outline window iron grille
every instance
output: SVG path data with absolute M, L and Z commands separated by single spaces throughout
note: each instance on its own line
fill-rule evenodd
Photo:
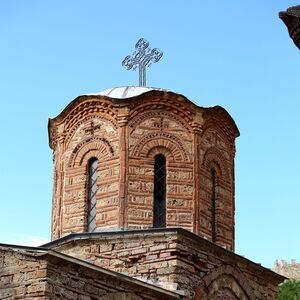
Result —
M 166 227 L 166 159 L 164 155 L 159 154 L 155 156 L 154 169 L 154 193 L 153 216 L 153 228 Z
M 216 242 L 216 173 L 214 169 L 212 169 L 211 172 L 211 228 L 212 238 L 212 242 Z
M 98 188 L 97 186 L 98 168 L 98 160 L 96 159 L 91 159 L 89 163 L 89 170 L 88 197 L 88 209 L 87 224 L 87 228 L 88 232 L 94 232 L 96 229 L 96 196 Z

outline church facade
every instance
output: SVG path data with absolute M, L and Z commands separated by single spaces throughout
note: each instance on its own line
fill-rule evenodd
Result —
M 14 261 L 17 266 L 28 259 L 45 266 L 43 287 L 37 295 L 42 297 L 71 299 L 275 299 L 283 277 L 234 253 L 235 211 L 234 169 L 235 139 L 240 135 L 237 126 L 226 110 L 219 106 L 206 108 L 200 107 L 182 95 L 164 90 L 141 87 L 125 87 L 107 90 L 99 94 L 80 96 L 73 101 L 56 117 L 49 120 L 49 144 L 53 151 L 54 171 L 51 242 L 35 249 L 14 246 L 2 245 L 1 254 L 5 277 L 9 277 L 6 286 L 9 291 L 16 292 L 12 287 L 15 275 L 9 273 L 9 262 L 5 262 L 7 257 L 24 257 Z M 86 291 L 87 285 L 94 286 Z M 79 283 L 70 284 L 72 280 Z

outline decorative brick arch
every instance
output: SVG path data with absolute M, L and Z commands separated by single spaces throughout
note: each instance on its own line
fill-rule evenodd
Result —
M 171 111 L 159 110 L 148 110 L 147 112 L 141 113 L 133 118 L 129 123 L 129 126 L 134 129 L 131 130 L 133 130 L 141 123 L 147 119 L 152 118 L 161 117 L 169 119 L 174 121 L 179 124 L 188 132 L 192 132 L 192 128 L 190 125 L 181 115 L 175 114 Z
M 213 167 L 217 173 L 218 177 L 229 183 L 231 183 L 232 180 L 227 161 L 224 157 L 223 153 L 218 149 L 214 147 L 212 147 L 207 150 L 204 154 L 202 164 L 202 165 L 206 171 L 211 170 Z
M 110 120 L 117 126 L 117 114 L 116 109 L 112 103 L 99 97 L 97 99 L 94 95 L 94 99 L 87 99 L 87 100 L 82 97 L 81 102 L 78 103 L 70 112 L 67 106 L 66 113 L 68 110 L 68 115 L 64 121 L 65 125 L 65 130 L 67 131 L 73 127 L 79 121 L 87 116 L 94 114 L 94 115 L 103 116 Z M 76 103 L 76 98 L 73 102 Z M 88 98 L 88 96 L 84 97 Z
M 224 265 L 220 267 L 213 270 L 202 279 L 201 283 L 196 286 L 195 291 L 195 300 L 212 300 L 219 299 L 230 300 L 234 299 L 245 300 L 255 300 L 255 296 L 252 287 L 248 284 L 248 280 L 240 271 L 229 265 Z
M 219 106 L 215 106 L 207 109 L 204 111 L 203 116 L 204 122 L 203 127 L 203 131 L 205 131 L 209 128 L 217 128 L 219 132 L 222 132 L 224 137 L 226 136 L 229 144 L 233 145 L 234 143 L 235 138 L 239 136 L 239 132 L 237 127 L 233 119 L 232 118 L 225 109 Z
M 114 154 L 113 148 L 112 147 L 109 142 L 105 139 L 100 137 L 91 137 L 87 139 L 86 139 L 77 145 L 73 151 L 69 160 L 68 166 L 70 167 L 75 166 L 79 166 L 87 164 L 88 160 L 92 157 L 94 157 L 100 160 L 107 160 L 113 158 Z
M 212 147 L 214 146 L 219 148 L 220 146 L 220 141 L 223 149 L 231 155 L 232 145 L 231 141 L 224 131 L 222 127 L 219 126 L 219 124 L 213 124 L 209 123 L 209 124 L 204 125 L 202 129 L 201 139 L 202 139 L 201 145 L 205 148 L 205 143 L 209 138 L 210 142 L 210 146 Z
M 192 128 L 193 117 L 194 113 L 193 109 L 189 105 L 187 98 L 170 93 L 162 92 L 160 96 L 157 96 L 157 90 L 154 94 L 156 94 L 155 96 L 150 92 L 144 95 L 144 102 L 136 102 L 131 105 L 130 110 L 131 108 L 130 117 L 131 119 L 135 119 L 136 116 L 140 116 L 142 114 L 146 111 L 162 111 L 171 113 L 172 115 L 180 117 L 186 124 L 188 127 Z
M 234 250 L 234 178 L 230 163 L 224 156 L 222 149 L 217 149 L 215 146 L 201 150 L 206 152 L 202 155 L 202 159 L 200 167 L 200 185 L 205 186 L 206 188 L 200 197 L 199 214 L 199 221 L 202 227 L 200 227 L 200 232 L 202 232 L 214 242 L 221 246 L 225 246 L 229 249 Z
M 75 133 L 78 128 L 83 124 L 89 121 L 90 120 L 96 119 L 101 121 L 104 122 L 109 123 L 114 130 L 117 131 L 117 129 L 116 125 L 110 118 L 106 118 L 106 116 L 100 115 L 93 114 L 86 116 L 81 119 L 78 119 L 76 123 L 72 123 L 73 125 L 67 129 L 67 133 L 64 142 L 67 148 Z
M 160 132 L 158 133 L 151 133 L 145 136 L 140 140 L 136 144 L 131 152 L 132 156 L 139 158 L 145 158 L 149 157 L 149 154 L 153 148 L 161 147 L 169 150 L 172 154 L 174 161 L 190 161 L 187 149 L 185 147 L 178 137 L 168 133 Z
M 153 148 L 148 152 L 148 153 L 147 157 L 151 157 L 154 161 L 155 156 L 161 154 L 165 156 L 168 162 L 169 161 L 175 161 L 173 153 L 167 148 L 162 146 L 158 146 Z

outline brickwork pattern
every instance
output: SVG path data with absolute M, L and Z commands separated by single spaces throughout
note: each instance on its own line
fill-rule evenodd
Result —
M 133 98 L 116 100 L 102 96 L 82 96 L 73 101 L 60 115 L 49 122 L 50 145 L 54 151 L 54 176 L 52 226 L 52 240 L 74 232 L 86 232 L 87 208 L 87 184 L 88 180 L 87 167 L 89 158 L 96 157 L 99 161 L 96 224 L 98 230 L 118 229 L 123 228 L 135 229 L 152 228 L 153 222 L 154 158 L 156 154 L 163 154 L 166 158 L 167 175 L 166 182 L 166 227 L 181 227 L 211 239 L 212 234 L 211 223 L 212 216 L 210 198 L 211 189 L 208 174 L 212 167 L 218 169 L 216 218 L 217 236 L 216 243 L 234 251 L 234 159 L 235 139 L 239 134 L 234 122 L 225 110 L 219 107 L 205 109 L 197 106 L 184 97 L 170 92 L 152 91 Z
M 278 291 L 278 285 L 284 278 L 235 254 L 213 244 L 182 229 L 172 229 L 157 231 L 138 231 L 127 233 L 120 233 L 100 234 L 96 237 L 91 236 L 87 239 L 82 238 L 53 246 L 56 250 L 114 271 L 121 272 L 150 283 L 158 285 L 166 289 L 183 291 L 188 299 L 226 299 L 255 299 L 260 300 L 275 299 Z
M 182 298 L 178 295 L 165 292 L 154 287 L 143 285 L 135 280 L 116 274 L 109 273 L 104 270 L 98 270 L 71 258 L 39 250 L 38 248 L 29 250 L 11 249 L 4 247 L 0 247 L 0 299 L 60 299 L 81 300 L 100 299 L 104 300 L 108 299 L 112 300 L 122 299 L 126 300 L 155 299 L 164 299 L 168 300 Z
M 203 133 L 201 142 L 200 155 L 201 166 L 200 175 L 201 180 L 200 201 L 200 226 L 204 235 L 208 238 L 211 236 L 211 194 L 212 188 L 211 169 L 215 170 L 217 175 L 216 206 L 216 240 L 222 245 L 230 245 L 234 239 L 234 195 L 233 191 L 234 175 L 233 169 L 234 163 L 234 154 L 226 140 L 221 134 L 210 128 Z
M 156 154 L 162 154 L 166 157 L 167 165 L 167 177 L 166 181 L 167 191 L 167 226 L 179 226 L 193 231 L 193 202 L 194 196 L 193 189 L 194 185 L 192 157 L 193 150 L 192 135 L 188 129 L 184 127 L 180 119 L 170 112 L 151 110 L 133 118 L 129 124 L 130 131 L 129 146 L 128 205 L 128 223 L 130 228 L 147 228 L 152 227 L 153 220 L 154 159 Z
M 34 253 L 29 256 L 23 252 L 11 251 L 7 251 L 7 249 L 0 247 L 0 299 L 22 299 L 26 298 L 33 299 L 44 299 L 46 291 L 46 281 L 47 265 L 45 261 L 39 259 L 40 253 Z

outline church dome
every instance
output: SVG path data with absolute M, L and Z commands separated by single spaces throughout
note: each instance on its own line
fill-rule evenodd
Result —
M 108 89 L 105 90 L 98 93 L 92 94 L 95 95 L 99 95 L 106 96 L 111 98 L 122 99 L 134 97 L 150 91 L 156 90 L 157 91 L 166 91 L 168 90 L 157 88 L 152 87 L 132 86 L 125 86 L 121 87 L 116 87 Z

